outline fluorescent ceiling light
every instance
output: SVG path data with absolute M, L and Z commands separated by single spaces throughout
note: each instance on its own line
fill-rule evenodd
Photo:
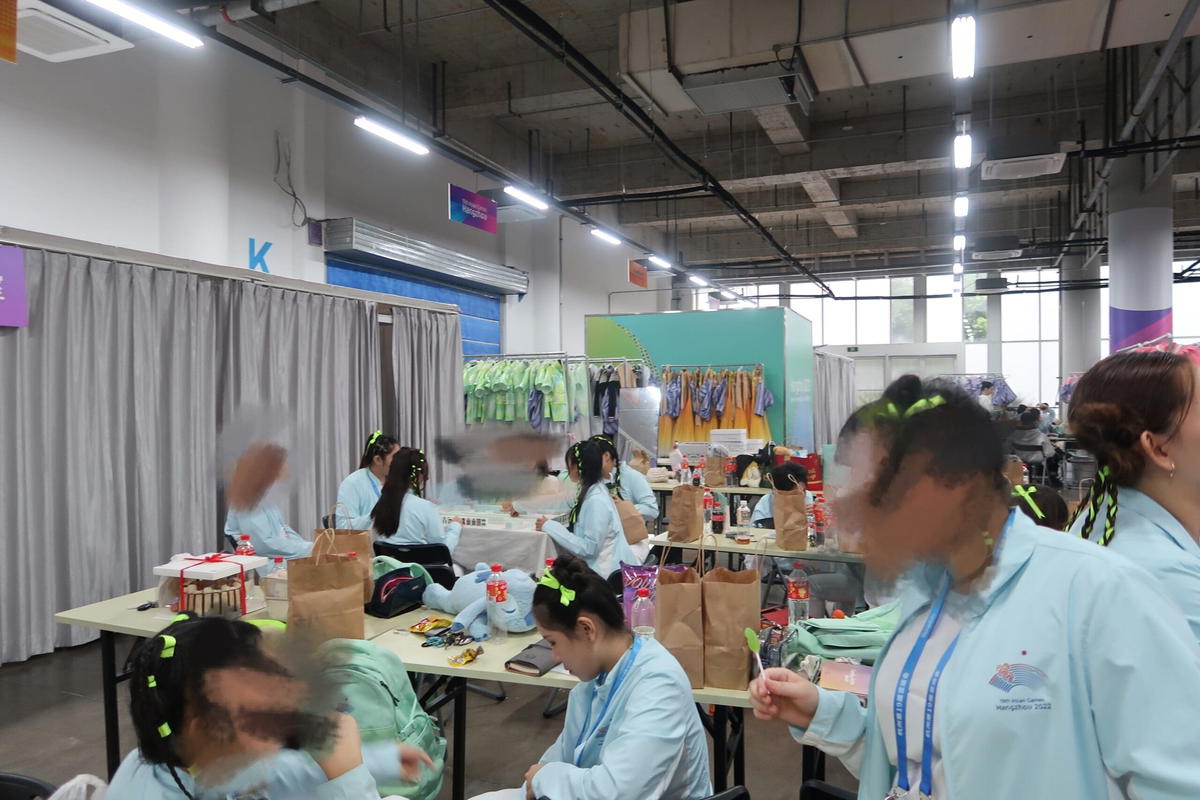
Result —
M 965 248 L 965 236 L 961 234 L 956 234 L 953 238 L 953 249 L 956 251 L 963 251 Z
M 962 196 L 955 197 L 953 205 L 954 216 L 957 218 L 962 218 L 968 216 L 969 208 L 969 197 L 965 195 L 960 195 Z
M 415 154 L 424 156 L 429 154 L 429 149 L 417 141 L 391 128 L 378 123 L 364 116 L 359 116 L 354 121 L 355 125 Z
M 599 228 L 591 228 L 591 234 L 597 238 L 611 245 L 617 245 L 621 244 L 621 240 L 615 236 Z
M 957 17 L 952 21 L 951 34 L 952 77 L 956 79 L 964 79 L 973 77 L 975 69 L 975 20 L 973 16 L 966 15 Z
M 504 193 L 538 210 L 543 211 L 548 210 L 550 205 L 535 195 L 511 185 L 507 185 L 504 189 Z
M 156 33 L 191 48 L 197 48 L 203 46 L 203 41 L 184 28 L 167 20 L 121 0 L 88 0 L 93 4 Z
M 664 270 L 671 271 L 673 270 L 673 265 L 665 259 L 657 255 L 650 255 L 648 259 L 651 263 L 659 267 Z
M 955 275 L 962 275 L 964 270 L 962 262 L 956 262 L 953 266 L 952 273 Z
M 970 167 L 972 162 L 972 138 L 970 134 L 960 134 L 955 137 L 953 144 L 953 155 L 954 167 L 958 169 L 965 169 Z
M 737 295 L 730 291 L 722 288 L 721 292 L 721 296 L 727 300 L 733 300 L 737 299 Z
M 694 285 L 702 287 L 707 287 L 710 285 L 708 281 L 701 277 L 696 275 L 688 275 L 689 279 Z

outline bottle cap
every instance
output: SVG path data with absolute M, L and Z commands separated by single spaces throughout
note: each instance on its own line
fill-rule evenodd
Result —
M 273 560 L 275 564 L 283 563 L 284 559 L 282 556 L 275 556 Z
M 794 561 L 793 564 L 793 568 L 803 570 L 804 565 L 803 562 L 799 561 Z
M 638 588 L 637 591 L 637 597 L 642 598 L 649 598 L 649 588 Z
M 547 568 L 553 568 L 556 562 L 556 559 L 550 558 L 551 559 L 546 559 L 545 564 Z
M 250 535 L 248 534 L 241 534 L 238 538 L 242 541 L 249 541 L 250 539 Z
M 491 572 L 499 572 L 503 571 L 503 566 L 499 564 L 491 564 Z

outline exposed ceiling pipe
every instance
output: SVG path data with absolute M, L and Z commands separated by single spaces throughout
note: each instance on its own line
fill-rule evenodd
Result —
M 484 0 L 487 4 L 519 30 L 557 59 L 605 99 L 678 166 L 702 184 L 753 229 L 788 263 L 830 295 L 829 287 L 781 244 L 762 223 L 703 166 L 676 144 L 633 99 L 626 94 L 600 69 L 577 49 L 553 26 L 527 6 L 516 0 Z
M 253 3 L 249 0 L 238 0 L 235 2 L 220 6 L 212 6 L 194 15 L 193 19 L 202 25 L 209 27 L 214 26 L 222 22 L 233 24 L 238 21 L 257 16 L 262 12 L 271 13 L 313 2 L 316 0 L 263 0 Z

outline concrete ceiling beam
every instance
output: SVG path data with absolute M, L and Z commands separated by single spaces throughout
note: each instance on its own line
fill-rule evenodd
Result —
M 767 136 L 781 154 L 788 155 L 808 152 L 810 148 L 807 142 L 808 136 L 809 120 L 797 104 L 792 105 L 772 106 L 756 109 L 752 112 Z

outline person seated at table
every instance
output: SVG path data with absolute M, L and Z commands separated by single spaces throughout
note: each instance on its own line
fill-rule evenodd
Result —
M 1017 507 L 1038 525 L 1059 532 L 1064 531 L 1068 526 L 1070 515 L 1066 502 L 1058 491 L 1047 485 L 1017 486 L 1013 488 L 1013 496 Z
M 629 564 L 639 563 L 626 541 L 622 524 L 616 507 L 605 485 L 611 474 L 611 469 L 606 473 L 602 447 L 591 440 L 572 445 L 566 457 L 568 464 L 577 464 L 580 486 L 566 526 L 542 516 L 536 523 L 537 530 L 545 532 L 563 549 L 585 560 L 590 568 L 605 576 L 618 569 L 622 562 Z
M 1043 466 L 1046 480 L 1051 485 L 1058 485 L 1058 467 L 1061 457 L 1058 451 L 1050 441 L 1046 434 L 1039 430 L 1040 412 L 1035 408 L 1030 408 L 1020 415 L 1018 426 L 1012 431 L 1006 442 L 1006 453 L 1015 455 L 1030 466 Z
M 271 487 L 285 478 L 287 473 L 287 450 L 280 445 L 267 442 L 256 442 L 245 449 L 234 465 L 226 489 L 228 508 L 224 532 L 237 545 L 242 535 L 248 535 L 257 555 L 269 558 L 280 556 L 287 559 L 309 556 L 313 544 L 287 525 L 278 506 L 267 499 Z
M 546 571 L 534 593 L 533 610 L 539 633 L 552 645 L 554 656 L 582 682 L 570 691 L 563 730 L 555 742 L 525 774 L 526 797 L 560 800 L 612 800 L 616 798 L 699 800 L 712 794 L 707 741 L 686 676 L 677 660 L 652 637 L 634 637 L 625 626 L 622 607 L 605 580 L 578 557 L 564 555 Z M 588 472 L 588 456 L 583 461 L 585 477 Z
M 377 430 L 368 439 L 363 451 L 358 470 L 352 473 L 343 480 L 338 490 L 336 515 L 336 527 L 341 529 L 364 530 L 370 528 L 372 511 L 380 498 L 383 484 L 387 477 L 393 457 L 401 449 L 398 440 Z
M 391 465 L 378 502 L 371 513 L 372 529 L 381 541 L 393 544 L 444 544 L 453 553 L 462 532 L 462 520 L 457 517 L 444 526 L 437 506 L 422 496 L 427 482 L 428 467 L 426 458 L 422 450 L 415 448 L 401 448 L 392 458 Z
M 309 689 L 264 649 L 261 630 L 254 623 L 182 614 L 158 635 L 140 642 L 129 655 L 130 707 L 138 747 L 125 758 L 108 786 L 107 797 L 146 800 L 189 800 L 236 797 L 336 800 L 379 800 L 376 780 L 416 779 L 422 764 L 432 767 L 432 762 L 422 750 L 392 741 L 363 745 L 354 719 L 345 713 L 316 714 L 303 709 Z
M 772 469 L 770 473 L 770 481 L 773 487 L 781 490 L 788 491 L 796 487 L 804 489 L 806 504 L 811 505 L 814 501 L 814 496 L 807 488 L 808 474 L 806 469 L 800 464 L 789 461 Z M 751 517 L 751 524 L 755 526 L 761 521 L 768 520 L 773 520 L 774 488 L 772 493 L 764 496 L 757 503 Z
M 610 492 L 621 499 L 631 502 L 640 515 L 644 518 L 648 530 L 652 531 L 658 518 L 659 509 L 657 499 L 646 477 L 643 473 L 621 460 L 612 439 L 601 434 L 590 439 L 602 448 L 603 467 L 612 476 L 607 486 Z M 644 562 L 650 548 L 648 542 L 644 540 L 630 547 L 640 562 Z

